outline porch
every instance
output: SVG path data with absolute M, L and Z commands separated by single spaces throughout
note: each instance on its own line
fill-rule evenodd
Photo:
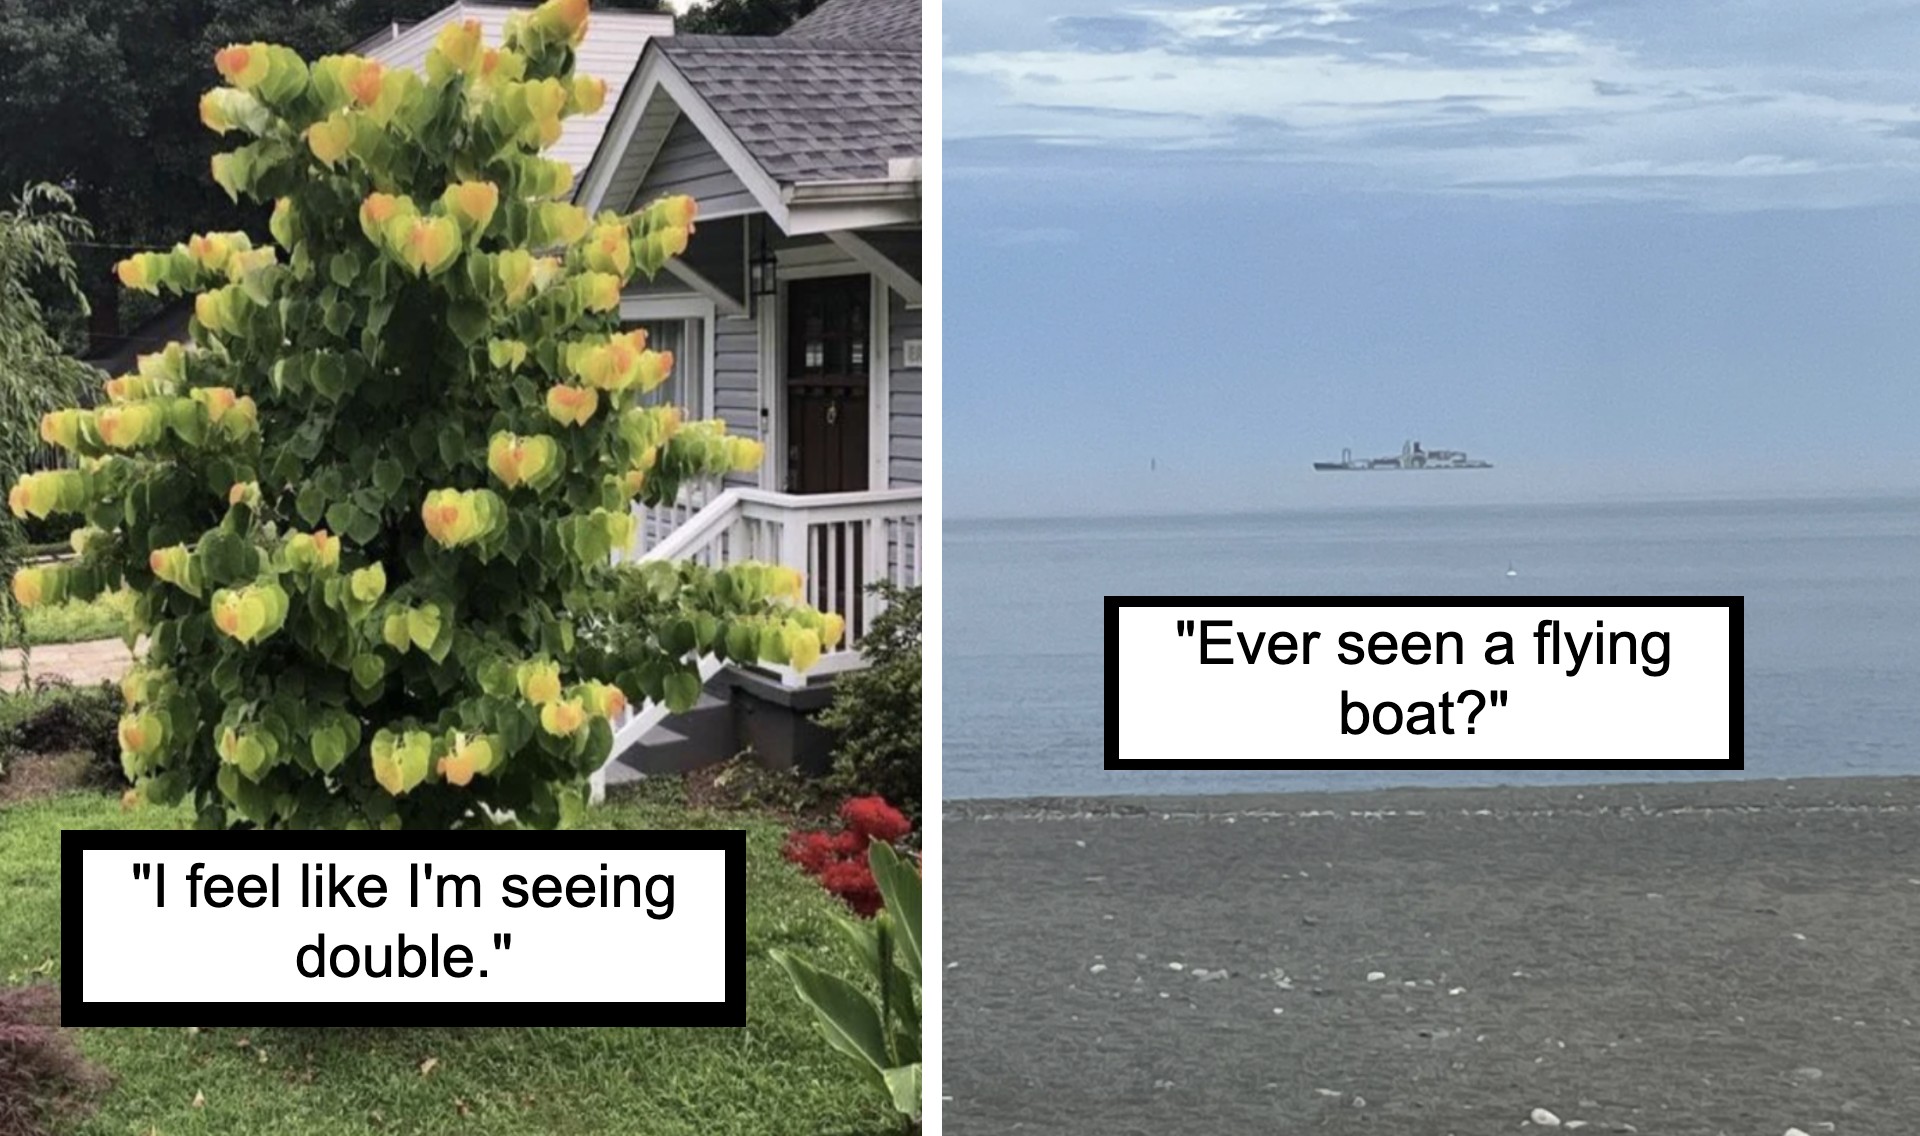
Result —
M 822 611 L 838 613 L 846 623 L 844 638 L 804 675 L 787 666 L 759 665 L 745 669 L 789 691 L 803 691 L 834 675 L 864 665 L 860 644 L 887 602 L 870 588 L 882 580 L 904 588 L 920 586 L 925 542 L 921 489 L 916 487 L 800 495 L 750 487 L 689 486 L 674 505 L 641 509 L 633 560 L 684 559 L 714 568 L 750 561 L 779 563 L 802 571 L 805 602 Z M 592 800 L 602 800 L 611 775 L 618 782 L 647 772 L 638 761 L 621 770 L 621 760 L 668 720 L 670 711 L 662 704 L 632 706 L 615 721 L 614 741 L 605 764 L 591 779 Z M 709 654 L 696 660 L 703 688 L 721 674 L 726 664 Z M 709 760 L 724 760 L 731 752 L 713 752 Z

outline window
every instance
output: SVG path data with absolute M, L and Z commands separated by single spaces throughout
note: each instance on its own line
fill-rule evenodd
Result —
M 697 318 L 662 320 L 644 320 L 627 323 L 627 328 L 643 328 L 647 333 L 647 348 L 657 351 L 671 351 L 674 357 L 673 367 L 666 382 L 640 399 L 643 405 L 676 405 L 682 408 L 688 420 L 706 418 L 711 414 L 705 403 L 706 343 L 705 321 Z

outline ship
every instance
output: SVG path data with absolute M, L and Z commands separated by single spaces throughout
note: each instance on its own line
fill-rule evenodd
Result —
M 1485 460 L 1470 459 L 1466 452 L 1454 450 L 1425 450 L 1419 441 L 1406 441 L 1398 456 L 1354 460 L 1351 449 L 1343 449 L 1340 461 L 1314 462 L 1315 471 L 1372 471 L 1488 469 L 1493 465 Z

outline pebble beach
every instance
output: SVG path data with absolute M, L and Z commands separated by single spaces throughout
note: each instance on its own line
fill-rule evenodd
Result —
M 1261 796 L 956 801 L 945 806 L 943 1117 L 949 1133 L 1401 1133 L 1437 1136 L 1536 1131 L 1773 1136 L 1920 1132 L 1920 777 L 1556 788 L 1440 789 Z

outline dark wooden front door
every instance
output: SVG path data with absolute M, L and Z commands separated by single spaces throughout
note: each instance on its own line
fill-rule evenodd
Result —
M 789 285 L 785 380 L 788 416 L 787 489 L 798 494 L 858 491 L 867 489 L 871 315 L 871 286 L 866 276 L 794 281 Z

